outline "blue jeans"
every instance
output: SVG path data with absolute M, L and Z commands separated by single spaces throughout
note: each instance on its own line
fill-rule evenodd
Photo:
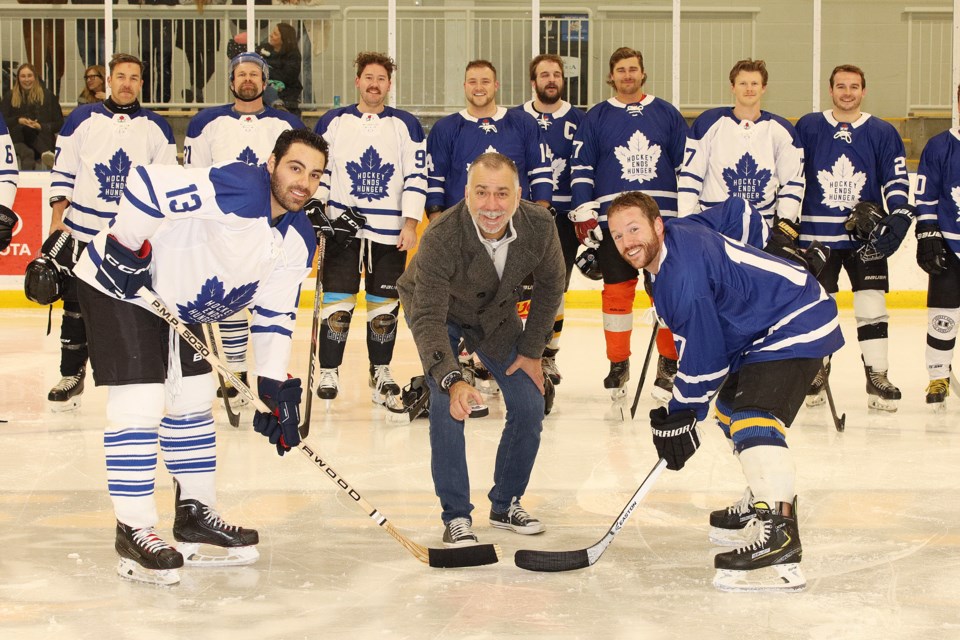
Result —
M 539 447 L 544 413 L 544 399 L 538 388 L 525 372 L 517 371 L 508 377 L 505 370 L 516 360 L 517 354 L 515 347 L 502 363 L 478 349 L 475 354 L 496 379 L 507 409 L 506 423 L 500 439 L 494 471 L 494 484 L 487 496 L 496 512 L 506 512 L 515 496 L 518 500 L 525 492 Z M 449 410 L 450 395 L 442 392 L 431 376 L 427 375 L 426 380 L 431 392 L 429 411 L 432 474 L 436 493 L 441 501 L 443 523 L 459 517 L 471 517 L 470 489 L 465 450 L 464 422 L 453 419 Z M 452 352 L 456 355 L 461 333 L 459 326 L 448 322 L 447 326 Z

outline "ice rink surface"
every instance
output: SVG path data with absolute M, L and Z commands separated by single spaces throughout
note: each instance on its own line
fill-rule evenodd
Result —
M 569 310 L 558 360 L 563 375 L 553 414 L 546 419 L 538 461 L 523 505 L 548 526 L 543 535 L 525 537 L 489 527 L 486 517 L 494 456 L 502 425 L 503 405 L 492 397 L 490 417 L 466 423 L 476 530 L 481 542 L 501 544 L 505 554 L 498 565 L 458 570 L 431 569 L 417 561 L 295 450 L 282 458 L 249 426 L 250 412 L 245 409 L 241 429 L 232 429 L 217 405 L 219 509 L 228 522 L 259 529 L 261 558 L 253 566 L 229 569 L 183 569 L 181 585 L 163 589 L 118 579 L 113 541 L 114 518 L 106 489 L 102 445 L 105 393 L 88 378 L 82 406 L 77 412 L 54 414 L 46 410 L 46 393 L 58 379 L 57 311 L 52 336 L 45 337 L 46 311 L 4 309 L 0 339 L 0 419 L 0 504 L 0 637 L 11 640 L 34 638 L 187 638 L 194 640 L 261 638 L 738 638 L 909 639 L 960 638 L 960 399 L 950 397 L 946 413 L 934 414 L 924 405 L 925 310 L 892 310 L 890 378 L 905 394 L 897 414 L 868 413 L 852 311 L 841 313 L 846 346 L 834 360 L 831 382 L 839 410 L 846 413 L 846 432 L 836 433 L 827 408 L 803 409 L 787 437 L 797 463 L 800 525 L 808 589 L 796 594 L 726 594 L 712 588 L 714 546 L 707 540 L 708 513 L 738 500 L 745 486 L 739 466 L 712 420 L 701 425 L 705 443 L 682 472 L 666 471 L 596 566 L 563 574 L 530 573 L 513 566 L 513 553 L 520 548 L 559 550 L 587 548 L 602 536 L 656 460 L 646 418 L 653 365 L 635 422 L 606 420 L 610 402 L 600 384 L 606 370 L 599 310 Z M 355 319 L 341 378 L 342 392 L 329 413 L 316 400 L 309 443 L 407 536 L 426 546 L 441 546 L 440 509 L 432 488 L 426 420 L 407 426 L 390 425 L 369 399 L 362 310 Z M 421 368 L 409 333 L 403 326 L 392 372 L 405 382 Z M 171 478 L 161 469 L 157 484 L 161 535 L 172 541 L 173 496 Z M 291 371 L 306 377 L 310 312 L 304 310 L 298 323 Z M 638 379 L 649 332 L 637 312 L 630 397 Z

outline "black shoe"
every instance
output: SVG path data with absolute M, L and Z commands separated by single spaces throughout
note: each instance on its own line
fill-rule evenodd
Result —
M 489 522 L 491 526 L 498 528 L 506 529 L 522 535 L 530 535 L 542 533 L 546 527 L 537 519 L 529 515 L 515 497 L 506 512 L 501 513 L 495 512 L 491 507 Z
M 443 542 L 444 546 L 450 548 L 469 546 L 478 544 L 478 540 L 471 527 L 471 523 L 470 519 L 463 517 L 455 518 L 446 524 L 443 536 Z

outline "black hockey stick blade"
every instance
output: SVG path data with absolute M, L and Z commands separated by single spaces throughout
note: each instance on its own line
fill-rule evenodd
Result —
M 828 378 L 825 383 L 825 390 L 832 417 L 837 432 L 844 432 L 845 428 L 845 413 L 838 417 Z
M 428 548 L 429 566 L 435 568 L 461 568 L 494 564 L 498 562 L 502 556 L 502 551 L 499 545 L 489 544 L 485 544 L 456 548 Z
M 653 326 L 653 330 L 645 357 L 635 396 L 630 411 L 631 421 L 635 416 L 640 399 L 642 390 L 656 340 L 657 333 L 659 329 L 659 322 L 655 319 Z

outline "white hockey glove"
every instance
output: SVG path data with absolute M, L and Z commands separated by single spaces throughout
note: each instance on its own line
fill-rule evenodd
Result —
M 603 236 L 602 230 L 599 226 L 597 212 L 601 203 L 594 201 L 589 201 L 579 206 L 575 209 L 569 212 L 568 216 L 571 222 L 573 222 L 577 238 L 580 243 L 588 248 L 597 249 Z

